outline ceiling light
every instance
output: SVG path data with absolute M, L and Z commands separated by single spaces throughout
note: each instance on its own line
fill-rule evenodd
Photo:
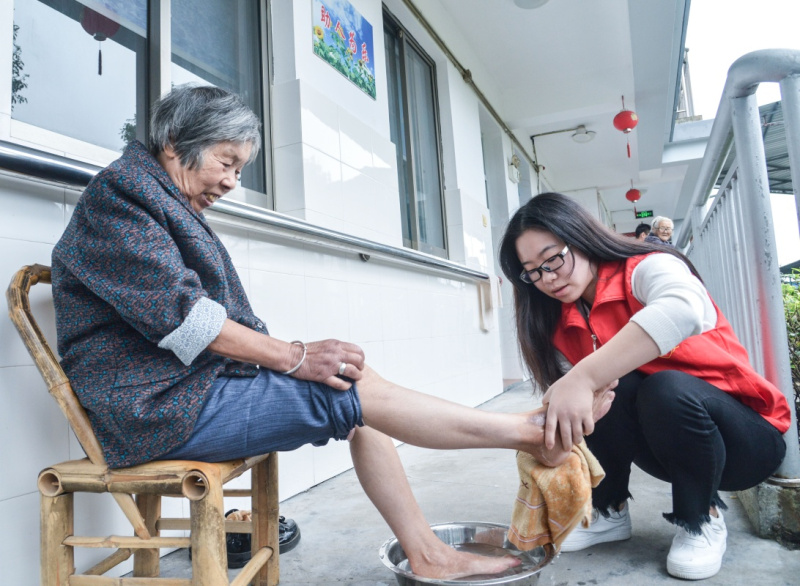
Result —
M 538 8 L 542 6 L 548 2 L 548 0 L 514 0 L 514 4 L 519 7 L 525 9 L 534 9 Z
M 588 131 L 584 125 L 580 125 L 574 130 L 576 131 L 572 134 L 572 138 L 575 142 L 582 143 L 586 143 L 591 141 L 594 137 L 596 133 L 593 131 Z

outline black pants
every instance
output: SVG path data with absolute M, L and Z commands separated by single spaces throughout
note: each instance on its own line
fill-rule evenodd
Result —
M 650 475 L 672 484 L 673 513 L 663 515 L 671 522 L 698 534 L 701 523 L 709 521 L 709 507 L 713 505 L 725 509 L 717 490 L 735 491 L 752 487 L 768 477 L 780 465 L 785 453 L 785 444 L 780 433 L 756 412 L 707 382 L 679 371 L 664 371 L 648 376 L 635 371 L 621 378 L 610 412 L 596 424 L 594 433 L 586 438 L 587 445 L 605 469 L 606 476 L 593 491 L 593 506 L 603 513 L 625 501 L 630 495 L 628 486 L 632 462 Z

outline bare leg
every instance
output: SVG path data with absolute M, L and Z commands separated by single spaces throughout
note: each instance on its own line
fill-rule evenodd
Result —
M 454 578 L 478 574 L 492 574 L 501 572 L 520 563 L 519 559 L 512 557 L 495 558 L 459 552 L 445 544 L 433 533 L 414 497 L 391 438 L 370 427 L 362 427 L 357 429 L 350 448 L 356 472 L 367 495 L 382 515 L 402 546 L 414 573 L 420 576 L 431 578 Z
M 528 413 L 495 413 L 470 408 L 401 387 L 384 379 L 366 365 L 361 379 L 358 383 L 363 415 L 366 424 L 392 437 L 417 446 L 437 449 L 502 448 L 526 451 L 544 463 L 551 463 L 552 456 L 544 453 L 544 408 Z M 602 417 L 609 409 L 615 394 L 609 390 L 605 389 L 595 395 L 595 419 Z
M 437 449 L 478 448 L 506 448 L 528 451 L 545 464 L 556 465 L 569 454 L 562 449 L 546 450 L 543 443 L 545 407 L 530 413 L 507 414 L 481 411 L 406 389 L 383 379 L 367 366 L 358 385 L 364 420 L 368 427 L 357 428 L 350 448 L 356 472 L 365 492 L 382 515 L 401 544 L 416 575 L 432 578 L 452 578 L 481 574 L 499 573 L 520 563 L 515 557 L 493 558 L 458 552 L 437 538 L 426 521 L 413 495 L 390 436 L 410 444 Z M 607 412 L 614 397 L 614 393 L 604 389 L 595 396 L 595 418 L 599 419 Z

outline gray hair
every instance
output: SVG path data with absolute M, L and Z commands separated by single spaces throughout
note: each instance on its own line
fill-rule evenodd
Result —
M 657 216 L 652 220 L 651 225 L 652 229 L 656 229 L 660 226 L 659 225 L 661 222 L 666 220 L 671 222 L 673 221 L 669 218 L 664 216 Z
M 170 92 L 159 99 L 153 106 L 148 147 L 153 156 L 157 156 L 168 146 L 172 147 L 184 167 L 194 169 L 201 165 L 206 150 L 222 142 L 231 142 L 251 145 L 251 151 L 248 163 L 252 162 L 259 152 L 261 140 L 260 128 L 261 124 L 258 118 L 239 96 L 218 87 L 184 84 L 173 88 Z

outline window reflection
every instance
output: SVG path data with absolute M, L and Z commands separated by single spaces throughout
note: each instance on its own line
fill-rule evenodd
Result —
M 174 85 L 192 82 L 214 85 L 237 93 L 253 111 L 263 119 L 260 79 L 259 25 L 258 3 L 251 0 L 203 0 L 201 10 L 195 0 L 172 0 L 171 9 L 172 59 L 171 78 Z M 242 185 L 260 192 L 265 192 L 263 150 L 254 163 L 245 167 L 242 176 Z
M 26 139 L 38 133 L 42 142 L 53 145 L 52 137 L 41 137 L 40 129 L 115 151 L 121 151 L 133 139 L 146 140 L 148 60 L 147 18 L 148 0 L 14 0 L 14 52 L 12 62 L 12 118 L 33 128 L 24 130 Z M 189 82 L 214 85 L 238 93 L 258 116 L 264 119 L 261 84 L 259 3 L 251 0 L 171 0 L 171 85 Z M 266 194 L 265 155 L 263 149 L 256 161 L 245 169 L 241 185 L 252 190 Z
M 144 100 L 143 74 L 137 86 L 137 67 L 144 71 L 147 7 L 146 0 L 103 0 L 78 2 L 74 0 L 14 0 L 15 60 L 17 66 L 12 73 L 13 119 L 27 124 L 119 152 L 136 132 L 136 122 L 143 116 Z
M 439 133 L 436 102 L 435 71 L 432 62 L 388 13 L 384 13 L 384 30 L 391 139 L 396 149 L 404 245 L 439 256 L 446 256 L 439 145 Z

